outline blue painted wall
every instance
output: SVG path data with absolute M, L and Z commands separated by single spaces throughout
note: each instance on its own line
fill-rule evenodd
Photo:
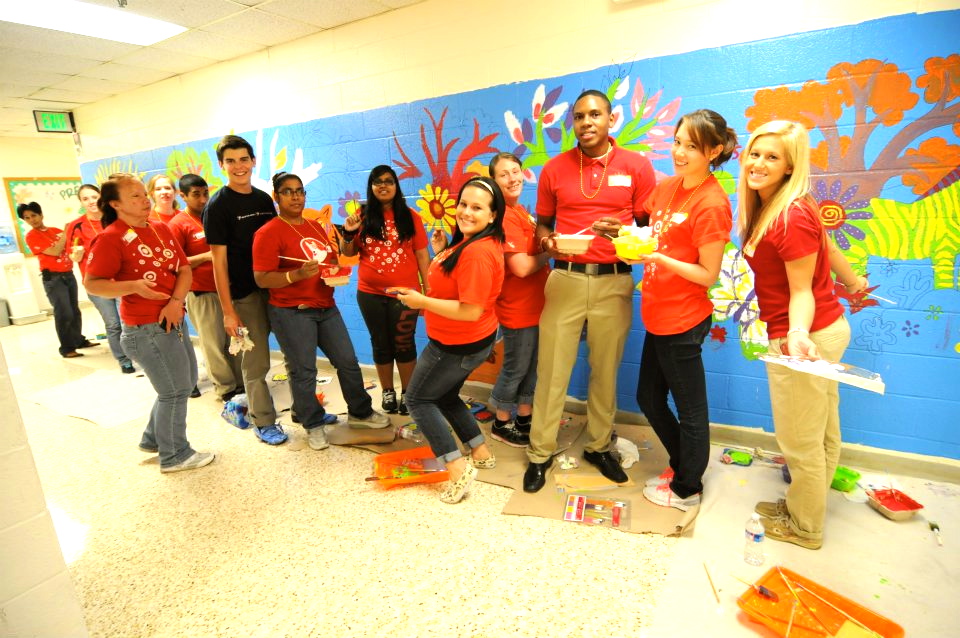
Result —
M 848 442 L 960 459 L 960 299 L 957 264 L 960 247 L 960 39 L 960 10 L 932 14 L 899 16 L 856 25 L 600 68 L 587 72 L 508 85 L 291 125 L 240 132 L 255 145 L 259 162 L 257 184 L 267 191 L 269 175 L 280 168 L 301 174 L 307 183 L 309 208 L 328 208 L 334 222 L 342 221 L 355 197 L 363 197 L 368 170 L 380 162 L 395 165 L 411 207 L 421 210 L 429 224 L 442 223 L 429 212 L 450 205 L 461 182 L 484 166 L 495 149 L 521 152 L 531 180 L 520 202 L 534 208 L 537 176 L 545 160 L 571 145 L 568 106 L 584 87 L 609 90 L 621 115 L 616 137 L 627 146 L 649 153 L 658 171 L 671 172 L 668 149 L 676 116 L 703 107 L 721 112 L 746 142 L 750 130 L 773 117 L 802 120 L 811 130 L 812 145 L 822 144 L 812 178 L 824 221 L 850 259 L 868 272 L 874 291 L 897 305 L 868 298 L 848 300 L 853 337 L 845 361 L 881 372 L 888 387 L 884 396 L 842 386 L 843 437 Z M 772 428 L 764 366 L 754 359 L 764 335 L 750 299 L 749 273 L 742 270 L 736 244 L 731 243 L 723 277 L 712 292 L 717 309 L 714 328 L 705 348 L 712 422 Z M 214 185 L 225 183 L 214 161 L 216 137 L 82 164 L 84 181 L 100 180 L 118 168 L 143 174 L 201 172 Z M 634 396 L 644 326 L 636 313 L 618 383 L 619 408 L 637 412 Z M 371 362 L 368 336 L 355 304 L 355 282 L 335 293 L 362 362 Z M 573 375 L 570 393 L 583 399 L 588 371 L 584 351 Z M 735 159 L 723 167 L 735 177 L 739 169 Z M 435 138 L 451 148 L 444 158 Z

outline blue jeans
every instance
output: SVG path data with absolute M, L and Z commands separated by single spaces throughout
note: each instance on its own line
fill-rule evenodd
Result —
M 130 359 L 123 350 L 121 342 L 122 327 L 118 309 L 119 298 L 106 298 L 93 295 L 88 293 L 88 298 L 98 311 L 103 319 L 110 349 L 115 359 L 121 364 L 130 363 Z
M 179 464 L 191 456 L 194 452 L 186 437 L 186 418 L 189 395 L 198 380 L 195 353 L 189 336 L 174 328 L 167 334 L 156 322 L 137 326 L 124 325 L 121 340 L 123 348 L 145 373 L 157 393 L 147 426 L 142 434 L 141 446 L 158 448 L 161 467 L 168 467 Z
M 537 365 L 539 334 L 539 326 L 535 325 L 527 328 L 514 329 L 502 327 L 503 341 L 503 358 L 501 370 L 490 395 L 491 405 L 500 410 L 512 412 L 517 404 L 528 405 L 532 404 L 537 378 Z
M 711 326 L 713 317 L 709 316 L 700 323 L 683 333 L 671 335 L 658 335 L 648 332 L 644 341 L 636 400 L 668 453 L 670 466 L 675 472 L 671 485 L 673 492 L 682 499 L 703 491 L 702 478 L 709 462 L 709 420 L 705 374 L 701 353 L 703 342 Z M 667 403 L 668 393 L 672 395 L 678 412 L 676 417 Z
M 307 430 L 320 426 L 326 412 L 316 398 L 317 376 L 316 352 L 318 346 L 336 370 L 342 394 L 347 403 L 349 414 L 361 418 L 368 417 L 373 411 L 371 398 L 364 388 L 363 378 L 353 346 L 338 308 L 311 308 L 301 309 L 268 305 L 268 313 L 272 329 L 281 348 L 288 367 L 294 410 Z
M 426 437 L 435 456 L 443 462 L 450 462 L 462 456 L 448 426 L 452 427 L 457 436 L 468 448 L 472 449 L 484 443 L 485 439 L 473 415 L 460 397 L 459 393 L 468 375 L 485 361 L 493 348 L 493 343 L 476 353 L 468 355 L 455 355 L 440 349 L 432 339 L 421 354 L 406 390 L 406 404 L 411 417 Z
M 47 297 L 53 309 L 55 328 L 60 343 L 59 351 L 61 355 L 75 351 L 85 340 L 81 330 L 82 319 L 78 303 L 78 288 L 76 278 L 72 272 L 59 273 L 43 272 L 43 286 Z

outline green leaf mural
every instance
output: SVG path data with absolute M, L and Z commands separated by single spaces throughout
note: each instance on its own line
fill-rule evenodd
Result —
M 175 185 L 183 175 L 190 173 L 198 175 L 203 178 L 211 189 L 220 188 L 223 184 L 221 178 L 213 172 L 215 163 L 207 151 L 199 152 L 191 146 L 183 150 L 175 150 L 171 152 L 166 161 L 166 174 Z

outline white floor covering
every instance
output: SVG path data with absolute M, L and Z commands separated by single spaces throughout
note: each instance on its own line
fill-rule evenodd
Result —
M 767 541 L 767 565 L 755 569 L 742 562 L 743 526 L 757 500 L 774 500 L 785 487 L 777 471 L 757 465 L 747 468 L 710 463 L 703 506 L 691 538 L 629 534 L 536 518 L 500 515 L 510 490 L 478 482 L 462 505 L 446 506 L 437 499 L 438 486 L 419 486 L 384 492 L 365 484 L 372 453 L 337 446 L 318 453 L 304 445 L 304 432 L 283 416 L 292 443 L 273 449 L 222 421 L 211 387 L 189 404 L 188 434 L 196 450 L 219 450 L 221 457 L 206 469 L 161 476 L 155 458 L 136 449 L 149 404 L 144 405 L 143 417 L 107 429 L 27 400 L 34 393 L 96 374 L 120 373 L 105 344 L 77 360 L 58 357 L 52 321 L 0 329 L 0 337 L 47 499 L 93 636 L 169 637 L 180 636 L 558 636 L 725 637 L 773 635 L 738 614 L 735 598 L 746 589 L 732 575 L 752 580 L 779 563 L 899 622 L 910 636 L 933 638 L 958 636 L 956 602 L 960 597 L 960 486 L 900 476 L 891 478 L 927 509 L 912 521 L 896 524 L 832 491 L 824 546 L 819 552 Z M 97 313 L 84 310 L 87 335 L 102 331 Z M 945 546 L 939 548 L 926 523 L 927 518 L 940 522 Z M 719 609 L 706 579 L 705 563 L 719 591 Z

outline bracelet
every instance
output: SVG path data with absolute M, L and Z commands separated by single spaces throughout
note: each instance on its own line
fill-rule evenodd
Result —
M 170 300 L 175 301 L 181 304 L 181 306 L 184 302 L 184 299 L 172 296 L 171 295 Z
M 286 271 L 285 273 L 285 277 L 288 284 L 290 284 L 294 283 L 291 279 L 290 275 L 291 271 Z
M 809 335 L 809 331 L 805 329 L 801 328 L 793 328 L 789 330 L 788 331 L 787 335 L 789 336 L 790 334 L 797 333 L 802 333 L 806 335 Z

